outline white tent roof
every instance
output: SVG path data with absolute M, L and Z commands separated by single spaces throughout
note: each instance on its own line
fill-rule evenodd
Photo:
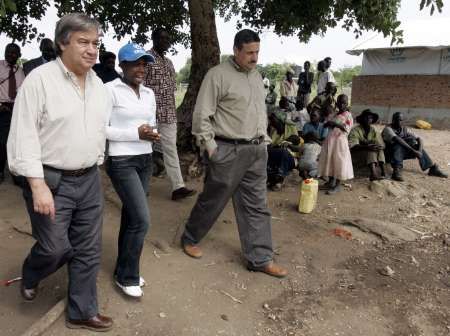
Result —
M 391 46 L 391 37 L 384 37 L 382 33 L 375 34 L 364 42 L 360 43 L 350 50 L 346 50 L 348 54 L 357 56 L 367 50 L 380 49 L 403 48 L 423 47 L 433 49 L 442 49 L 450 47 L 450 34 L 448 33 L 450 29 L 450 18 L 433 18 L 433 19 L 414 21 L 405 23 L 400 26 L 400 29 L 403 30 L 403 43 L 397 45 L 395 44 Z

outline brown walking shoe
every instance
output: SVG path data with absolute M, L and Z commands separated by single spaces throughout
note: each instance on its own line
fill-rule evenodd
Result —
M 113 320 L 109 317 L 105 316 L 98 314 L 90 319 L 84 320 L 76 320 L 66 319 L 66 326 L 71 329 L 87 329 L 93 331 L 101 332 L 105 332 L 111 330 L 113 326 Z
M 276 264 L 272 261 L 270 263 L 264 266 L 260 267 L 256 267 L 254 266 L 250 263 L 247 264 L 247 268 L 249 271 L 260 272 L 279 278 L 284 278 L 288 273 L 286 269 Z
M 184 252 L 184 253 L 193 258 L 194 258 L 198 259 L 202 257 L 203 254 L 201 250 L 197 245 L 187 244 L 182 243 L 182 248 Z

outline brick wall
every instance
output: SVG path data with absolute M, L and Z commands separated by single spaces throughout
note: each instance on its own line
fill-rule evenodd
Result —
M 383 106 L 387 107 L 392 106 L 410 108 L 450 108 L 450 75 L 374 75 L 370 76 L 357 76 L 353 78 L 352 87 L 352 105 L 366 105 Z

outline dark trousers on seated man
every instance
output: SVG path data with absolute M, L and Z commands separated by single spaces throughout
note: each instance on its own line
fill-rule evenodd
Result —
M 270 263 L 273 257 L 271 230 L 271 214 L 267 207 L 266 189 L 267 173 L 267 151 L 266 144 L 232 144 L 217 140 L 218 147 L 217 151 L 208 161 L 203 192 L 199 196 L 188 220 L 182 239 L 183 244 L 197 245 L 209 231 L 227 204 L 229 199 L 232 198 L 242 249 L 245 258 L 253 267 L 262 267 Z
M 365 150 L 361 150 L 359 151 L 353 151 L 351 152 L 352 160 L 354 167 L 360 167 L 370 165 L 374 163 L 378 164 L 381 163 L 385 164 L 385 157 L 384 150 L 374 151 Z
M 403 160 L 414 159 L 418 158 L 414 154 L 414 153 L 402 146 L 398 143 L 394 143 L 386 146 L 386 154 L 393 168 L 403 168 Z M 425 171 L 435 165 L 425 150 L 422 149 L 422 157 L 418 160 L 422 171 Z M 418 143 L 413 139 L 404 139 L 411 147 L 417 150 L 419 149 Z
M 278 183 L 282 183 L 285 177 L 287 177 L 290 171 L 294 169 L 296 165 L 295 159 L 294 158 L 287 149 L 278 147 L 268 147 L 268 161 L 267 165 L 268 183 L 269 186 L 272 186 Z
M 100 262 L 103 198 L 100 177 L 96 166 L 81 176 L 61 176 L 60 183 L 56 183 L 52 191 L 54 197 L 55 211 L 55 221 L 51 220 L 49 216 L 39 214 L 34 211 L 31 189 L 25 187 L 23 193 L 32 226 L 32 232 L 36 242 L 24 262 L 23 267 L 23 284 L 25 288 L 35 288 L 45 278 L 67 263 L 69 276 L 67 315 L 69 319 L 82 320 L 91 318 L 98 313 L 96 282 Z

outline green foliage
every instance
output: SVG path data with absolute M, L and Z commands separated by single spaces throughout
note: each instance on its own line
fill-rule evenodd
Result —
M 277 63 L 271 63 L 273 64 L 259 65 L 258 64 L 258 69 L 260 73 L 264 73 L 271 83 L 276 85 L 284 79 L 287 71 L 292 69 L 292 67 L 296 65 L 292 63 L 285 63 L 281 64 Z
M 301 41 L 307 42 L 312 35 L 323 35 L 329 27 L 334 27 L 341 23 L 345 29 L 353 32 L 358 38 L 364 30 L 375 30 L 392 36 L 393 41 L 401 42 L 401 32 L 398 28 L 400 24 L 397 17 L 401 0 L 311 0 L 307 1 L 289 0 L 213 0 L 217 14 L 227 19 L 239 15 L 238 29 L 244 24 L 260 30 L 272 29 L 279 35 L 297 35 Z M 114 30 L 117 40 L 130 33 L 137 42 L 144 43 L 149 41 L 149 32 L 158 26 L 163 26 L 172 34 L 174 42 L 183 43 L 186 47 L 189 43 L 189 35 L 183 30 L 190 21 L 186 0 L 133 1 L 129 0 L 53 0 L 59 15 L 75 11 L 86 12 L 98 18 L 105 28 Z M 30 19 L 41 20 L 50 5 L 50 0 L 0 0 L 0 31 L 15 40 L 25 42 L 42 37 L 37 31 Z M 430 14 L 443 9 L 443 0 L 419 0 L 420 9 L 430 8 Z
M 102 23 L 104 30 L 110 29 L 115 33 L 114 37 L 119 40 L 129 33 L 137 43 L 146 43 L 150 40 L 149 32 L 157 27 L 161 26 L 167 29 L 176 43 L 182 43 L 187 46 L 189 42 L 189 35 L 182 30 L 189 19 L 185 0 L 138 1 L 120 0 L 116 1 L 104 0 L 52 0 L 59 16 L 72 12 L 85 12 L 95 17 Z M 41 20 L 51 5 L 49 0 L 0 0 L 0 4 L 4 4 L 4 12 L 5 16 L 0 19 L 0 33 L 4 33 L 8 36 L 24 43 L 37 38 L 41 38 L 30 19 Z M 16 8 L 11 5 L 15 4 Z
M 337 71 L 333 71 L 333 74 L 335 78 L 337 86 L 341 88 L 342 88 L 351 86 L 352 80 L 353 77 L 359 75 L 361 71 L 361 67 L 359 64 L 358 66 L 350 67 L 346 67 L 342 68 Z
M 192 63 L 192 59 L 188 58 L 185 65 L 183 66 L 177 74 L 176 80 L 178 85 L 179 84 L 184 83 L 188 83 L 189 81 L 191 67 Z M 221 63 L 227 60 L 232 55 L 224 54 L 220 56 L 220 61 Z
M 50 4 L 47 0 L 32 1 L 24 0 L 0 0 L 0 33 L 3 33 L 14 40 L 22 41 L 24 43 L 32 40 L 36 38 L 40 39 L 44 36 L 38 32 L 37 29 L 31 21 L 30 23 L 30 19 L 41 20 L 45 14 Z
M 0 0 L 0 17 L 6 17 L 6 12 L 15 12 L 17 11 L 17 7 L 15 2 L 12 0 Z
M 242 17 L 237 26 L 247 25 L 261 30 L 270 28 L 280 35 L 297 35 L 302 42 L 306 42 L 314 35 L 323 35 L 329 27 L 336 27 L 340 22 L 347 31 L 352 31 L 358 38 L 364 30 L 373 30 L 381 32 L 386 36 L 392 36 L 392 42 L 402 42 L 402 31 L 398 29 L 400 23 L 397 18 L 401 0 L 318 0 L 312 1 L 284 0 L 217 0 L 222 16 L 229 17 L 238 14 Z M 429 7 L 431 16 L 437 8 L 441 12 L 443 5 L 443 0 L 420 0 L 420 8 Z
M 188 83 L 189 79 L 192 60 L 191 58 L 188 58 L 185 65 L 183 66 L 177 74 L 176 77 L 177 84 L 186 83 Z

